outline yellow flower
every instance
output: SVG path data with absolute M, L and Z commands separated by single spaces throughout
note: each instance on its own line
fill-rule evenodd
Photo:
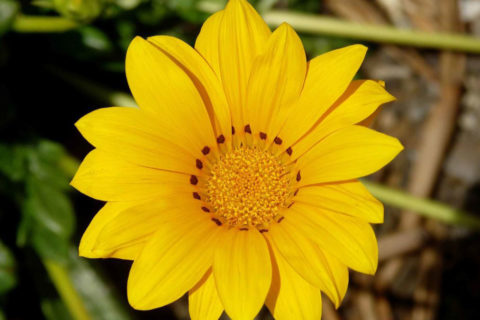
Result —
M 146 310 L 168 305 L 188 292 L 191 319 L 217 319 L 224 310 L 233 319 L 253 319 L 265 303 L 276 319 L 321 319 L 321 290 L 338 306 L 345 294 L 348 283 L 348 268 L 373 275 L 377 266 L 377 243 L 370 223 L 382 223 L 383 207 L 356 179 L 374 172 L 392 160 L 402 148 L 398 140 L 358 125 L 381 105 L 394 99 L 377 80 L 351 81 L 365 56 L 366 47 L 355 45 L 321 55 L 307 62 L 301 41 L 289 24 L 282 24 L 273 33 L 246 0 L 231 0 L 223 10 L 213 15 L 205 22 L 193 48 L 173 37 L 134 38 L 127 52 L 126 69 L 128 83 L 139 108 L 115 107 L 97 110 L 80 119 L 76 124 L 82 135 L 96 148 L 87 155 L 72 182 L 73 186 L 87 195 L 107 202 L 93 220 L 81 240 L 80 255 L 92 258 L 120 258 L 134 261 L 128 279 L 128 300 L 135 309 Z

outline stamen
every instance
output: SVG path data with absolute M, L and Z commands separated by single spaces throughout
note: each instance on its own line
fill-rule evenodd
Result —
M 235 129 L 232 125 L 231 130 L 231 134 L 234 135 L 235 133 Z
M 282 140 L 280 137 L 275 137 L 274 142 L 275 144 L 280 145 L 281 145 L 283 141 Z
M 212 212 L 223 221 L 232 226 L 266 226 L 273 221 L 282 207 L 286 207 L 291 194 L 289 188 L 291 176 L 283 163 L 273 155 L 266 151 L 245 147 L 241 147 L 221 156 L 219 160 L 211 167 L 210 176 L 206 183 L 207 201 Z
M 245 133 L 247 133 L 251 134 L 252 133 L 251 130 L 250 126 L 248 123 L 244 128 Z
M 193 198 L 198 199 L 196 200 L 201 200 L 201 199 L 200 195 L 196 192 L 193 192 Z
M 296 196 L 298 194 L 299 190 L 300 189 L 296 189 L 294 193 L 293 192 L 293 196 Z
M 301 180 L 301 177 L 300 170 L 297 172 L 296 179 L 297 182 Z
M 288 147 L 286 151 L 289 156 L 291 156 L 293 152 L 292 148 L 290 147 Z
M 262 233 L 268 232 L 268 229 L 260 229 L 259 232 Z
M 263 132 L 261 132 L 259 133 L 260 139 L 265 140 L 266 140 L 267 136 L 267 134 Z
M 279 223 L 284 220 L 285 217 L 284 216 L 280 217 L 277 221 L 277 223 Z M 292 202 L 291 206 L 293 204 Z
M 210 211 L 211 210 L 206 207 L 201 207 L 201 209 L 205 212 L 209 213 Z

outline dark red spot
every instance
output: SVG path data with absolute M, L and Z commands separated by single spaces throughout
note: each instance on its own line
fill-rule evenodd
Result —
M 250 229 L 246 228 L 241 228 L 238 230 L 243 231 L 247 231 Z
M 193 185 L 197 185 L 198 181 L 198 179 L 195 175 L 191 175 L 190 179 L 190 183 Z
M 206 155 L 210 152 L 210 148 L 207 146 L 205 146 L 202 150 L 201 152 L 205 155 Z
M 263 132 L 261 132 L 259 133 L 260 139 L 265 140 L 266 140 L 267 136 L 267 134 Z
M 198 169 L 202 169 L 203 168 L 203 164 L 201 160 L 197 159 L 196 160 L 196 166 Z
M 219 226 L 223 225 L 221 224 L 223 223 L 219 220 L 215 218 L 210 219 Z
M 245 133 L 247 133 L 251 134 L 251 128 L 249 124 L 247 124 L 244 128 Z
M 299 170 L 296 176 L 296 180 L 297 182 L 301 180 L 301 177 L 300 172 Z
M 196 192 L 193 192 L 193 198 L 198 199 L 196 200 L 201 200 L 201 199 L 200 195 Z
M 282 144 L 283 140 L 279 137 L 275 137 L 274 142 L 275 144 L 280 145 Z
M 279 218 L 277 222 L 278 223 L 280 223 L 282 220 L 283 222 L 284 216 L 283 216 Z
M 218 137 L 217 138 L 217 143 L 221 144 L 225 142 L 225 138 L 223 134 Z
M 296 189 L 293 195 L 294 196 L 296 196 L 298 194 L 299 190 L 300 189 Z
M 286 151 L 289 156 L 291 156 L 293 151 L 291 147 L 288 147 Z
M 231 130 L 231 134 L 234 135 L 235 133 L 235 129 L 232 125 Z
M 203 211 L 209 213 L 207 212 L 211 212 L 209 211 L 211 210 L 206 207 L 201 207 L 201 208 Z
M 259 232 L 262 233 L 268 232 L 268 230 L 266 229 L 260 229 Z
M 287 208 L 291 208 L 293 206 L 294 202 L 290 203 L 287 207 Z M 279 222 L 282 220 L 277 221 Z M 283 217 L 282 216 L 282 218 L 283 218 Z

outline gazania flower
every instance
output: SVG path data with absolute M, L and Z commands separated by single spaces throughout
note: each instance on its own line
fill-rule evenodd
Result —
M 191 319 L 217 319 L 224 310 L 233 319 L 253 319 L 265 303 L 276 319 L 320 319 L 322 291 L 338 306 L 345 294 L 348 282 L 348 268 L 373 275 L 377 266 L 377 243 L 370 223 L 382 223 L 383 207 L 356 179 L 374 172 L 392 160 L 402 148 L 398 140 L 358 125 L 382 104 L 393 99 L 378 81 L 351 81 L 365 56 L 366 47 L 355 45 L 321 55 L 307 62 L 303 46 L 295 31 L 285 23 L 272 32 L 251 6 L 245 0 L 231 0 L 223 10 L 211 16 L 204 24 L 193 48 L 176 38 L 165 36 L 133 39 L 127 53 L 126 70 L 128 83 L 139 108 L 115 107 L 97 110 L 80 119 L 76 127 L 95 148 L 84 160 L 72 182 L 73 186 L 87 195 L 107 202 L 90 224 L 81 241 L 80 255 L 91 258 L 116 258 L 133 260 L 128 282 L 128 300 L 135 309 L 145 310 L 165 306 L 188 293 Z

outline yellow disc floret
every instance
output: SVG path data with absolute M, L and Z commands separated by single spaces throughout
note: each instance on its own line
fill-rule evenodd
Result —
M 215 215 L 231 226 L 267 226 L 275 217 L 278 213 L 280 208 L 284 206 L 289 196 L 288 187 L 289 179 L 285 165 L 271 154 L 263 150 L 241 147 L 225 154 L 212 166 L 207 185 L 208 202 L 212 205 Z

